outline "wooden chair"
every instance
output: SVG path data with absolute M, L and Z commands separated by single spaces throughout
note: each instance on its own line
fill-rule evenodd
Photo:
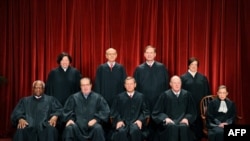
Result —
M 217 97 L 217 95 L 210 95 L 203 97 L 201 101 L 200 102 L 200 108 L 201 116 L 203 123 L 203 132 L 206 136 L 206 138 L 208 134 L 208 130 L 206 126 L 206 113 L 208 105 L 211 101 Z M 236 122 L 237 124 L 242 118 L 242 117 L 237 115 Z

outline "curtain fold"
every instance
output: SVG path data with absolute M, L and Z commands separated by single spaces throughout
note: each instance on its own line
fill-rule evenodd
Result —
M 105 50 L 110 47 L 116 48 L 118 52 L 118 56 L 117 61 L 125 66 L 128 75 L 133 75 L 135 67 L 144 61 L 143 51 L 145 46 L 151 44 L 157 48 L 157 53 L 156 60 L 165 64 L 169 71 L 170 75 L 180 75 L 186 72 L 188 68 L 187 63 L 187 59 L 192 56 L 196 56 L 200 61 L 200 65 L 198 71 L 207 76 L 213 93 L 216 94 L 217 87 L 222 84 L 227 85 L 229 90 L 229 96 L 237 105 L 238 114 L 243 116 L 243 123 L 250 123 L 249 105 L 247 103 L 250 96 L 242 90 L 249 88 L 250 69 L 249 65 L 250 41 L 250 21 L 248 17 L 250 17 L 250 2 L 246 0 L 127 0 L 18 0 L 0 0 L 0 63 L 3 65 L 0 68 L 0 75 L 7 77 L 7 84 L 0 84 L 0 91 L 1 101 L 0 112 L 4 115 L 0 117 L 0 137 L 11 136 L 14 129 L 11 125 L 10 120 L 10 114 L 20 98 L 30 95 L 33 81 L 39 79 L 46 81 L 49 71 L 57 66 L 56 59 L 57 55 L 63 51 L 68 52 L 73 58 L 72 66 L 78 68 L 84 76 L 89 76 L 94 82 L 96 70 L 98 65 L 105 62 Z

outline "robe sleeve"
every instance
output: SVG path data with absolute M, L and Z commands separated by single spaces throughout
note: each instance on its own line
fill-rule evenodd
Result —
M 117 95 L 113 102 L 111 108 L 111 114 L 110 115 L 113 121 L 112 122 L 113 126 L 114 126 L 118 123 L 116 122 L 123 121 L 125 120 L 123 119 L 122 119 L 118 111 L 119 107 L 118 102 L 118 97 Z
M 23 118 L 24 119 L 26 118 L 25 113 L 24 103 L 25 99 L 23 97 L 18 103 L 14 109 L 11 115 L 11 119 L 12 125 L 16 127 L 18 123 L 19 119 Z
M 164 113 L 164 106 L 162 106 L 166 104 L 164 103 L 168 103 L 164 101 L 166 101 L 166 98 L 165 93 L 162 93 L 158 99 L 156 103 L 152 112 L 152 119 L 158 124 L 163 123 L 163 122 L 167 117 L 168 119 L 168 115 Z
M 73 96 L 70 96 L 67 100 L 64 107 L 63 112 L 63 121 L 66 122 L 69 120 L 71 120 L 75 121 L 76 119 L 76 117 L 74 111 L 75 102 Z
M 53 85 L 54 76 L 53 71 L 50 71 L 48 75 L 47 82 L 46 80 L 45 93 L 48 95 L 53 95 L 53 91 L 52 86 L 53 88 L 52 83 Z
M 228 118 L 227 117 L 226 121 L 228 124 L 233 124 L 235 121 L 237 113 L 236 112 L 236 107 L 234 103 L 232 101 L 230 108 L 229 106 L 228 114 L 227 112 Z
M 94 118 L 99 122 L 101 121 L 106 122 L 108 121 L 110 112 L 110 109 L 106 100 L 102 97 L 100 97 L 100 100 L 98 104 L 98 109 L 96 113 L 94 114 Z
M 148 119 L 150 116 L 150 112 L 148 103 L 147 103 L 145 98 L 143 95 L 143 101 L 142 105 L 141 112 L 138 119 L 139 120 L 145 123 L 147 117 Z
M 95 92 L 100 93 L 101 93 L 101 83 L 102 77 L 101 79 L 102 75 L 101 77 L 101 71 L 100 66 L 99 66 L 96 72 L 95 84 L 94 88 Z
M 210 95 L 211 93 L 209 83 L 207 77 L 204 76 L 204 83 L 202 83 L 206 86 L 204 86 L 205 90 L 204 89 L 205 95 Z
M 185 118 L 187 118 L 190 124 L 191 123 L 192 123 L 196 120 L 197 114 L 196 109 L 197 111 L 196 106 L 194 100 L 191 95 L 192 94 L 188 92 L 188 104 L 187 111 L 184 117 Z
M 52 97 L 51 100 L 51 105 L 52 103 L 51 110 L 50 117 L 54 116 L 58 116 L 58 117 L 62 118 L 63 106 L 61 104 L 56 98 Z
M 76 73 L 75 74 L 75 83 L 76 81 L 75 86 L 75 92 L 80 91 L 80 81 L 82 77 L 82 75 L 80 71 L 76 69 L 75 68 Z
M 205 125 L 209 128 L 211 128 L 219 125 L 220 123 L 220 121 L 215 117 L 216 113 L 215 111 L 217 110 L 216 106 L 216 102 L 215 101 L 211 101 L 208 106 L 207 108 L 206 117 L 206 124 L 208 125 Z
M 137 67 L 134 72 L 133 76 L 135 79 L 137 83 L 137 85 L 135 89 L 137 90 L 141 90 L 141 86 L 139 85 L 138 85 L 140 81 L 140 78 L 139 67 Z

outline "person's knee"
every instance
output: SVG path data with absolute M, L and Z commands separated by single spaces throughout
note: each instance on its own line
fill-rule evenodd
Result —
M 126 135 L 127 131 L 127 128 L 125 127 L 121 127 L 115 131 L 119 132 L 117 133 L 125 133 Z
M 75 126 L 71 125 L 66 127 L 65 126 L 63 133 L 63 137 L 70 137 L 74 136 L 74 131 L 73 133 Z
M 188 125 L 184 124 L 180 124 L 179 126 L 180 130 L 185 131 L 191 130 L 190 129 L 190 127 Z
M 48 132 L 57 132 L 57 129 L 56 128 L 52 126 L 49 126 L 46 128 Z
M 100 124 L 96 124 L 92 127 L 92 131 L 93 130 L 97 132 L 103 132 L 103 128 Z
M 131 126 L 130 127 L 130 134 L 140 134 L 141 132 L 141 131 L 137 125 L 133 125 Z

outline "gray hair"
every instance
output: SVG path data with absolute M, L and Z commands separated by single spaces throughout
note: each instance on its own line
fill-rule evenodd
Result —
M 34 87 L 36 83 L 41 83 L 43 88 L 45 88 L 45 83 L 41 80 L 35 80 L 32 85 L 32 87 Z

